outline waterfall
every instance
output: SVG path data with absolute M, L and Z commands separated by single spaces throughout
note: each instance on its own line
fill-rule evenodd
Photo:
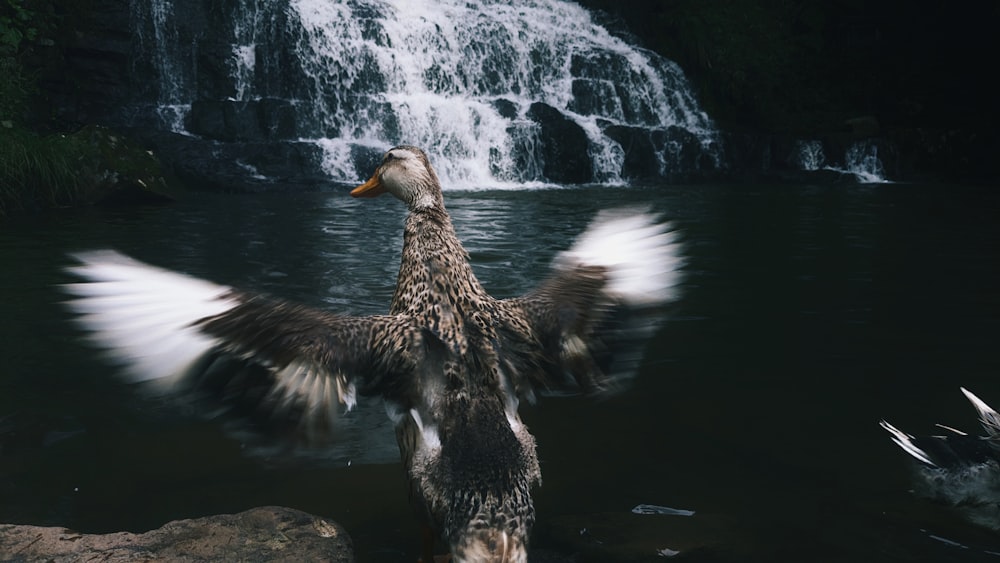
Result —
M 878 155 L 878 144 L 870 140 L 863 140 L 854 142 L 848 145 L 844 151 L 843 166 L 828 164 L 823 144 L 820 140 L 801 140 L 796 142 L 792 157 L 793 162 L 800 170 L 807 171 L 827 170 L 851 176 L 859 183 L 886 183 L 884 167 Z
M 343 3 L 326 0 L 248 1 L 216 4 L 205 13 L 204 31 L 190 31 L 190 47 L 185 41 L 181 21 L 204 3 L 193 0 L 133 0 L 133 8 L 145 21 L 145 54 L 161 85 L 154 102 L 170 130 L 223 142 L 281 142 L 313 147 L 316 165 L 331 182 L 355 182 L 370 173 L 373 158 L 389 147 L 403 142 L 427 149 L 446 188 L 508 187 L 552 183 L 620 183 L 633 179 L 663 178 L 722 166 L 713 123 L 699 107 L 680 68 L 668 59 L 628 43 L 596 23 L 586 9 L 565 0 L 534 0 L 512 3 L 483 0 L 360 0 Z
M 232 53 L 230 61 L 232 78 L 234 83 L 234 99 L 242 101 L 252 99 L 254 95 L 253 89 L 256 72 L 256 56 L 257 44 L 263 42 L 260 34 L 262 26 L 262 20 L 267 14 L 266 10 L 257 2 L 245 2 L 236 7 L 237 13 L 234 19 Z
M 825 157 L 822 142 L 817 140 L 805 140 L 796 142 L 796 151 L 795 155 L 796 163 L 801 170 L 810 171 L 815 171 L 820 169 L 825 162 Z
M 136 0 L 131 3 L 132 29 L 136 30 L 137 49 L 152 67 L 156 80 L 149 83 L 154 85 L 154 90 L 149 96 L 153 102 L 152 109 L 159 124 L 172 131 L 179 132 L 184 131 L 184 120 L 190 109 L 190 100 L 185 100 L 188 89 L 187 85 L 189 73 L 182 64 L 183 59 L 176 55 L 181 51 L 172 0 L 153 0 L 146 2 Z
M 882 183 L 886 182 L 883 165 L 878 155 L 878 144 L 868 141 L 860 141 L 851 145 L 845 153 L 845 166 L 847 171 L 855 176 L 860 183 Z

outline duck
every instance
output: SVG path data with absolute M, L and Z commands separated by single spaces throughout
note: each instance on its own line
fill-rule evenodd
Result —
M 478 280 L 445 207 L 441 183 L 426 153 L 416 146 L 402 145 L 389 149 L 369 179 L 349 192 L 355 198 L 371 198 L 389 193 L 407 206 L 399 271 L 387 314 L 361 316 L 316 309 L 256 292 L 239 289 L 153 266 L 112 250 L 77 252 L 68 271 L 76 280 L 64 285 L 76 323 L 128 379 L 169 394 L 205 387 L 226 389 L 226 397 L 255 398 L 259 408 L 294 418 L 306 434 L 330 428 L 363 397 L 381 398 L 395 431 L 410 501 L 423 530 L 420 561 L 431 563 L 442 541 L 452 562 L 526 562 L 535 513 L 531 492 L 542 483 L 536 441 L 520 417 L 519 406 L 549 394 L 606 395 L 623 389 L 639 367 L 643 347 L 679 297 L 684 259 L 678 230 L 651 209 L 630 207 L 600 211 L 571 247 L 557 254 L 546 278 L 522 296 L 500 299 L 492 297 Z M 220 368 L 220 357 L 257 366 L 255 377 L 235 376 Z
M 995 530 L 1000 529 L 1000 433 L 1000 414 L 980 398 L 964 387 L 959 388 L 977 412 L 984 434 L 979 437 L 942 424 L 936 425 L 947 433 L 935 435 L 915 436 L 902 431 L 885 420 L 880 421 L 880 426 L 889 433 L 892 441 L 914 460 L 915 492 L 921 496 L 956 508 L 971 522 Z

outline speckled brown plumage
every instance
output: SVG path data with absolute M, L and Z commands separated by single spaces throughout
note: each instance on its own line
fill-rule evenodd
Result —
M 525 562 L 531 528 L 535 518 L 530 489 L 542 482 L 534 439 L 519 418 L 518 405 L 542 392 L 601 392 L 612 390 L 637 366 L 639 348 L 657 321 L 661 306 L 674 298 L 680 261 L 673 235 L 644 210 L 628 210 L 599 216 L 574 247 L 560 255 L 549 278 L 523 297 L 496 301 L 480 286 L 445 208 L 439 181 L 424 152 L 413 146 L 399 146 L 388 151 L 372 178 L 351 193 L 360 198 L 389 192 L 409 206 L 396 290 L 387 315 L 356 317 L 326 312 L 164 271 L 109 251 L 79 254 L 80 265 L 69 270 L 85 281 L 67 286 L 81 326 L 134 378 L 170 386 L 221 388 L 220 397 L 252 398 L 263 409 L 291 414 L 310 430 L 336 424 L 338 402 L 351 407 L 357 394 L 382 397 L 393 420 L 413 505 L 422 521 L 448 544 L 455 561 Z M 216 366 L 225 357 L 260 366 L 254 377 L 238 377 Z M 423 559 L 433 556 L 430 545 L 425 544 Z M 249 394 L 243 387 L 263 388 Z
M 434 197 L 432 205 L 412 207 L 405 226 L 402 259 L 390 313 L 411 318 L 415 324 L 423 326 L 439 352 L 439 373 L 427 373 L 428 381 L 421 382 L 422 396 L 394 406 L 402 415 L 396 431 L 416 508 L 452 547 L 452 556 L 459 560 L 476 560 L 483 546 L 497 545 L 496 534 L 504 534 L 525 547 L 534 517 L 529 488 L 541 480 L 533 439 L 526 430 L 513 431 L 509 417 L 518 423 L 516 406 L 511 407 L 499 358 L 502 353 L 499 329 L 507 310 L 486 293 L 471 269 L 467 254 L 456 235 L 440 197 Z M 436 449 L 424 444 L 423 430 L 432 424 L 435 428 L 441 447 Z M 473 539 L 476 547 L 466 546 Z

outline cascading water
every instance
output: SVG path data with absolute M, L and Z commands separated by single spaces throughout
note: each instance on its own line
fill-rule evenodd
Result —
M 183 66 L 181 58 L 176 55 L 180 51 L 178 31 L 175 25 L 175 16 L 172 0 L 153 0 L 149 2 L 134 1 L 131 5 L 132 28 L 135 32 L 139 60 L 146 60 L 151 66 L 157 80 L 146 82 L 152 86 L 153 91 L 145 93 L 146 98 L 152 101 L 156 116 L 162 125 L 173 131 L 180 132 L 184 131 L 184 120 L 190 109 L 190 99 L 186 99 L 189 91 L 188 84 L 191 73 Z
M 318 147 L 317 163 L 332 181 L 355 182 L 369 172 L 373 156 L 398 143 L 417 144 L 430 152 L 445 187 L 488 187 L 548 183 L 618 183 L 630 178 L 660 178 L 721 167 L 716 133 L 710 120 L 699 108 L 681 70 L 674 63 L 613 36 L 578 5 L 560 0 L 535 0 L 530 2 L 374 0 L 339 3 L 322 0 L 253 1 L 233 3 L 227 14 L 208 14 L 210 34 L 192 32 L 192 48 L 177 38 L 178 13 L 195 11 L 196 0 L 135 1 L 134 13 L 147 17 L 145 42 L 160 44 L 146 53 L 164 84 L 155 98 L 162 111 L 179 117 L 166 123 L 173 130 L 221 141 L 260 141 L 296 143 Z M 209 72 L 213 65 L 225 67 L 224 80 Z M 185 55 L 198 68 L 189 70 Z
M 797 151 L 795 155 L 796 163 L 801 170 L 810 171 L 815 171 L 820 169 L 825 163 L 825 157 L 822 142 L 817 140 L 810 140 L 806 141 L 800 141 L 796 143 Z
M 885 183 L 884 167 L 878 155 L 878 144 L 869 140 L 863 140 L 852 143 L 845 149 L 842 167 L 832 164 L 828 165 L 823 143 L 817 140 L 808 140 L 795 143 L 795 150 L 792 156 L 794 163 L 801 171 L 813 171 L 826 170 L 852 176 L 858 183 Z
M 850 146 L 845 155 L 845 167 L 848 172 L 855 175 L 859 182 L 866 183 L 885 183 L 884 168 L 878 154 L 878 145 L 872 142 L 860 141 Z
M 595 181 L 618 181 L 624 158 L 624 149 L 601 129 L 611 124 L 647 127 L 681 126 L 711 140 L 712 126 L 691 97 L 679 69 L 657 57 L 628 45 L 593 23 L 588 12 L 571 3 L 551 1 L 518 4 L 402 1 L 368 5 L 360 9 L 311 0 L 296 0 L 291 3 L 304 31 L 299 50 L 314 80 L 316 121 L 329 125 L 328 164 L 333 175 L 351 175 L 350 145 L 367 144 L 382 147 L 398 139 L 422 146 L 445 159 L 438 167 L 443 179 L 450 184 L 477 185 L 538 180 L 544 167 L 537 150 L 539 125 L 527 116 L 532 104 L 540 102 L 558 109 L 585 132 Z M 342 78 L 336 84 L 321 78 L 331 75 Z M 662 166 L 670 164 L 664 150 Z
M 267 17 L 267 10 L 258 2 L 242 2 L 235 8 L 236 12 L 233 25 L 233 34 L 232 55 L 230 60 L 234 91 L 234 99 L 242 101 L 252 99 L 254 95 L 254 81 L 256 66 L 257 44 L 264 43 L 264 39 L 261 35 L 263 19 Z

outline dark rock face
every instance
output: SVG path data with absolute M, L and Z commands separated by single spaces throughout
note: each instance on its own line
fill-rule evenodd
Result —
M 86 124 L 100 124 L 117 129 L 157 153 L 168 175 L 191 187 L 230 191 L 257 191 L 273 189 L 313 189 L 330 183 L 320 169 L 320 148 L 296 141 L 299 136 L 317 132 L 304 130 L 290 100 L 306 94 L 301 69 L 287 50 L 259 59 L 256 75 L 272 86 L 273 95 L 246 101 L 234 101 L 237 90 L 233 75 L 232 29 L 231 14 L 241 6 L 234 2 L 207 3 L 200 0 L 177 0 L 171 3 L 175 17 L 158 38 L 152 26 L 152 5 L 144 2 L 133 5 L 129 0 L 96 0 L 83 8 L 59 7 L 64 22 L 59 41 L 37 53 L 34 62 L 42 71 L 39 83 L 45 93 L 35 112 L 40 116 L 51 116 L 59 129 L 72 130 Z M 169 111 L 162 108 L 185 101 L 172 94 L 170 89 L 187 88 L 197 92 L 183 127 L 192 135 L 179 135 L 171 130 Z M 181 59 L 195 62 L 189 66 L 168 69 L 174 74 L 166 77 L 152 48 L 156 41 L 169 43 Z M 277 8 L 260 31 L 274 38 L 286 33 L 284 11 Z
M 553 182 L 575 184 L 593 182 L 593 172 L 588 152 L 589 142 L 585 133 L 578 125 L 567 118 L 558 110 L 544 103 L 536 102 L 531 105 L 527 113 L 527 117 L 537 122 L 541 131 L 541 155 L 544 162 L 543 173 L 548 180 Z
M 43 93 L 36 101 L 35 112 L 39 121 L 52 120 L 73 127 L 85 124 L 114 124 L 115 117 L 130 95 L 131 38 L 129 0 L 96 0 L 88 3 L 85 10 L 77 6 L 66 6 L 54 1 L 52 8 L 64 23 L 56 43 L 37 47 L 27 65 L 38 69 L 39 86 Z
M 629 64 L 622 56 L 605 53 L 584 55 L 578 54 L 573 56 L 571 62 L 572 74 L 575 78 L 571 86 L 573 98 L 569 105 L 569 110 L 586 115 L 620 115 L 622 119 L 629 123 L 639 123 L 649 126 L 659 126 L 657 118 L 649 106 L 639 103 L 630 96 L 620 90 L 622 86 L 617 78 L 629 73 Z M 620 108 L 615 106 L 621 102 Z
M 517 116 L 517 107 L 515 103 L 509 100 L 500 98 L 494 101 L 493 104 L 494 107 L 500 115 L 508 119 L 515 119 Z
M 752 145 L 764 146 L 779 138 L 821 139 L 832 157 L 842 137 L 851 136 L 851 143 L 866 141 L 893 144 L 894 150 L 878 150 L 890 161 L 885 163 L 887 179 L 903 181 L 936 179 L 994 183 L 1000 136 L 1000 111 L 991 88 L 986 88 L 980 59 L 973 54 L 996 52 L 1000 36 L 995 32 L 996 4 L 974 3 L 959 11 L 944 3 L 925 6 L 902 18 L 912 5 L 893 1 L 874 3 L 840 2 L 814 3 L 807 8 L 795 2 L 731 3 L 724 8 L 697 0 L 630 0 L 579 0 L 580 4 L 599 11 L 604 19 L 642 44 L 680 64 L 699 92 L 699 99 L 719 128 L 728 133 L 729 169 L 755 176 L 768 173 L 757 158 L 744 159 Z
M 265 141 L 223 142 L 173 133 L 155 132 L 149 136 L 137 131 L 133 135 L 144 140 L 162 160 L 172 176 L 180 180 L 190 188 L 227 192 L 312 191 L 330 187 L 332 182 L 319 170 L 323 155 L 320 148 L 314 144 L 303 142 L 286 142 L 276 143 Z
M 354 561 L 352 542 L 342 527 L 327 520 L 293 509 L 278 507 L 262 507 L 231 515 L 221 515 L 171 522 L 158 529 L 143 533 L 80 534 L 63 528 L 20 525 L 0 525 L 0 557 L 7 562 L 46 561 L 56 563 L 83 561 L 102 561 L 112 563 L 143 561 L 185 561 L 190 563 L 224 561 L 321 561 L 347 563 Z
M 42 90 L 36 112 L 67 130 L 94 123 L 124 130 L 158 151 L 168 170 L 194 185 L 232 191 L 272 189 L 278 185 L 311 190 L 328 183 L 320 167 L 321 150 L 297 139 L 335 136 L 339 122 L 325 124 L 294 101 L 311 99 L 317 82 L 347 79 L 342 76 L 309 76 L 293 49 L 299 33 L 280 2 L 269 6 L 257 20 L 253 41 L 245 41 L 254 58 L 254 99 L 239 100 L 233 46 L 239 42 L 232 15 L 248 8 L 234 1 L 175 0 L 171 5 L 175 15 L 164 38 L 177 59 L 192 62 L 165 80 L 155 62 L 150 4 L 116 0 L 93 0 L 84 9 L 54 4 L 65 18 L 57 45 L 39 48 L 32 62 L 39 70 Z M 624 158 L 620 176 L 637 181 L 733 180 L 794 177 L 804 171 L 794 163 L 795 139 L 792 134 L 753 131 L 720 134 L 721 161 L 713 161 L 687 130 L 651 122 L 648 107 L 616 107 L 624 118 L 644 126 L 600 123 L 605 134 L 620 144 Z M 866 115 L 846 120 L 840 130 L 826 127 L 813 133 L 798 131 L 795 136 L 821 140 L 829 165 L 841 166 L 857 142 L 872 143 L 890 180 L 991 175 L 993 157 L 998 149 L 997 135 L 978 135 L 947 123 L 926 127 L 887 127 L 875 117 Z M 606 180 L 595 176 L 588 134 L 562 112 L 596 116 L 618 97 L 613 77 L 625 63 L 610 55 L 580 55 L 572 59 L 572 99 L 565 109 L 537 102 L 519 117 L 517 105 L 500 97 L 491 103 L 506 119 L 521 119 L 517 127 L 536 128 L 537 136 L 526 136 L 521 177 L 503 178 L 515 182 L 543 175 L 547 181 L 572 184 Z M 379 74 L 357 78 L 361 89 L 324 103 L 347 114 L 363 111 L 382 118 L 387 137 L 406 139 L 390 108 L 374 106 L 369 94 L 385 88 Z M 178 136 L 166 126 L 161 107 L 170 103 L 191 104 L 184 127 L 189 135 Z M 354 162 L 370 162 L 372 149 L 351 146 Z M 170 87 L 185 88 L 187 98 L 171 100 Z M 532 155 L 540 157 L 542 170 L 531 169 Z M 380 16 L 375 11 L 361 23 Z
M 729 181 L 761 181 L 828 184 L 833 183 L 851 183 L 871 181 L 863 177 L 863 160 L 877 158 L 880 175 L 893 181 L 925 178 L 915 178 L 915 172 L 901 163 L 900 154 L 895 141 L 881 137 L 868 137 L 846 133 L 818 135 L 813 141 L 823 157 L 814 168 L 804 168 L 801 156 L 801 145 L 803 141 L 790 135 L 738 134 L 722 134 L 722 142 L 726 148 L 726 161 L 729 167 L 720 177 Z
M 288 140 L 296 139 L 296 112 L 289 101 L 276 99 L 264 99 L 251 101 L 209 100 L 198 100 L 192 103 L 187 126 L 188 131 L 208 139 L 230 142 L 239 141 Z
M 604 129 L 606 134 L 620 144 L 624 152 L 624 160 L 621 173 L 624 178 L 635 179 L 651 179 L 659 176 L 661 171 L 654 144 L 649 131 L 641 128 L 618 125 L 611 125 Z
M 708 159 L 699 139 L 689 131 L 679 127 L 673 127 L 650 129 L 617 125 L 609 125 L 603 129 L 606 134 L 620 144 L 624 153 L 621 175 L 624 179 L 643 181 L 666 178 L 671 181 L 689 181 L 693 179 L 708 177 L 718 172 L 716 163 Z

